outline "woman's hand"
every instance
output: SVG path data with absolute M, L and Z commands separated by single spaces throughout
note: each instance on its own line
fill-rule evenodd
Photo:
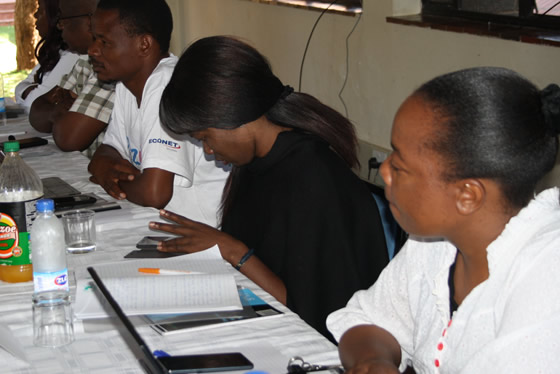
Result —
M 232 265 L 236 266 L 249 249 L 244 243 L 225 233 L 212 227 L 186 218 L 165 210 L 160 210 L 160 216 L 176 224 L 172 224 L 157 222 L 150 222 L 149 227 L 155 230 L 163 231 L 180 237 L 158 243 L 158 250 L 166 252 L 181 252 L 192 253 L 207 249 L 217 244 L 220 250 L 222 257 Z M 287 292 L 283 281 L 255 256 L 251 256 L 243 266 L 241 270 L 246 276 L 285 305 L 287 301 Z
M 158 243 L 158 250 L 165 252 L 181 252 L 192 253 L 207 249 L 217 244 L 224 259 L 235 266 L 249 249 L 242 242 L 223 232 L 205 224 L 194 221 L 166 210 L 160 210 L 160 216 L 175 223 L 150 222 L 149 227 L 155 230 L 163 231 L 180 237 L 164 241 Z
M 398 374 L 400 373 L 397 367 L 393 363 L 388 361 L 371 359 L 357 364 L 350 369 L 345 371 L 346 374 Z
M 373 325 L 357 325 L 346 331 L 342 336 L 339 342 L 339 355 L 347 374 L 399 374 L 398 367 L 401 361 L 401 349 L 397 340 L 386 330 L 380 327 Z

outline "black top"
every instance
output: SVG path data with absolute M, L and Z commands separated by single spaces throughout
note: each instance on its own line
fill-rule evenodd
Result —
M 326 143 L 310 135 L 303 134 L 294 130 L 280 133 L 270 152 L 263 158 L 256 158 L 249 164 L 240 168 L 231 207 L 223 219 L 222 230 L 245 243 L 248 248 L 253 248 L 257 257 L 282 279 L 287 289 L 287 303 L 289 308 L 324 335 L 333 340 L 324 323 L 329 313 L 343 307 L 356 290 L 367 288 L 372 285 L 388 261 L 388 257 L 383 230 L 376 204 L 365 183 L 358 178 L 338 155 L 331 150 Z
M 448 284 L 449 288 L 450 310 L 450 318 L 452 318 L 453 314 L 457 309 L 458 308 L 458 304 L 455 300 L 454 277 L 456 262 L 454 262 L 450 267 L 449 273 Z

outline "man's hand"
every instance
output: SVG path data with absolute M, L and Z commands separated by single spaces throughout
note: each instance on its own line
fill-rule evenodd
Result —
M 124 199 L 127 197 L 125 193 L 119 186 L 119 181 L 131 181 L 141 173 L 133 164 L 122 158 L 118 152 L 112 147 L 105 145 L 101 145 L 95 153 L 88 167 L 88 171 L 92 174 L 89 181 L 101 185 L 108 194 L 117 199 Z
M 30 109 L 29 120 L 32 127 L 41 132 L 50 133 L 52 130 L 54 122 L 68 112 L 74 101 L 76 96 L 74 93 L 59 86 L 56 86 L 45 94 L 37 98 L 33 103 Z
M 63 116 L 67 114 L 77 96 L 72 91 L 64 89 L 58 86 L 47 93 L 49 102 L 52 102 L 53 109 L 51 113 L 50 120 L 53 124 L 57 121 Z

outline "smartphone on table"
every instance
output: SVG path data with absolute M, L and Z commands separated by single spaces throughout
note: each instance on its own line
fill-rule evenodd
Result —
M 242 354 L 238 352 L 226 353 L 191 355 L 178 356 L 158 357 L 157 360 L 166 368 L 168 373 L 172 374 L 193 373 L 203 373 L 229 371 L 240 370 L 248 370 L 253 368 L 253 364 Z
M 173 238 L 170 236 L 144 236 L 136 245 L 137 249 L 148 250 L 157 250 L 157 246 L 158 242 L 167 240 Z

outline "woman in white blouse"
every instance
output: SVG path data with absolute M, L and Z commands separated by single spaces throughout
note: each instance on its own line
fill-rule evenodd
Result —
M 394 119 L 391 140 L 394 151 L 381 167 L 391 211 L 403 229 L 412 236 L 370 289 L 356 292 L 346 307 L 331 314 L 327 321 L 328 328 L 339 342 L 340 357 L 348 373 L 398 373 L 410 365 L 418 373 L 557 373 L 560 367 L 560 223 L 559 189 L 552 188 L 535 195 L 537 182 L 555 165 L 560 127 L 560 87 L 551 84 L 542 91 L 518 74 L 503 68 L 473 68 L 440 76 L 423 85 L 402 104 Z
M 36 27 L 41 38 L 35 50 L 38 63 L 27 77 L 16 86 L 15 91 L 16 102 L 22 105 L 27 112 L 36 98 L 46 93 L 60 82 L 61 78 L 71 70 L 80 55 L 65 50 L 66 48 L 62 39 L 61 32 L 57 27 L 58 17 L 58 0 L 39 0 L 39 7 L 34 15 L 36 19 Z

